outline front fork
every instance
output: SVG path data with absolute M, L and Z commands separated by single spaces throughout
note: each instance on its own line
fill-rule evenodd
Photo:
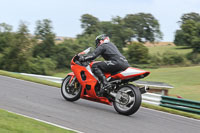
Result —
M 69 82 L 69 87 L 72 87 L 76 79 L 76 77 L 74 76 L 72 76 Z M 75 88 L 76 88 L 76 87 L 75 86 Z

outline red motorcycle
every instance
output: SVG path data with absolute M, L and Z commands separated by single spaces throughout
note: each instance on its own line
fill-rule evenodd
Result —
M 107 80 L 112 86 L 113 87 L 109 88 L 103 96 L 99 94 L 101 87 L 102 89 L 102 85 L 99 81 L 97 77 L 93 74 L 91 70 L 91 66 L 95 63 L 94 61 L 90 62 L 80 62 L 79 60 L 80 56 L 83 56 L 91 53 L 92 52 L 92 48 L 91 47 L 76 55 L 75 55 L 71 61 L 71 70 L 74 72 L 69 73 L 63 81 L 62 83 L 61 90 L 62 95 L 66 100 L 71 101 L 75 101 L 79 99 L 80 98 L 111 105 L 113 104 L 116 111 L 121 114 L 126 115 L 131 115 L 136 112 L 139 108 L 141 104 L 141 94 L 145 93 L 147 91 L 148 87 L 144 87 L 140 88 L 137 87 L 131 83 L 130 82 L 143 78 L 150 74 L 150 72 L 135 68 L 131 67 L 128 68 L 124 71 L 120 71 L 117 73 L 105 73 Z

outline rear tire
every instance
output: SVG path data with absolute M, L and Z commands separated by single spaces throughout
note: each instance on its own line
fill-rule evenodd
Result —
M 82 88 L 80 84 L 77 80 L 78 79 L 75 79 L 75 80 L 71 87 L 69 87 L 69 83 L 72 76 L 68 76 L 63 80 L 61 88 L 61 93 L 64 98 L 68 101 L 75 101 L 79 99 L 80 97 L 81 92 L 81 88 Z M 77 77 L 73 77 L 75 78 Z
M 113 103 L 115 110 L 119 113 L 125 115 L 131 115 L 133 114 L 140 108 L 141 104 L 141 95 L 140 90 L 136 87 L 132 85 L 128 84 L 130 85 L 126 85 L 120 86 L 119 90 L 118 90 L 116 95 L 115 100 Z

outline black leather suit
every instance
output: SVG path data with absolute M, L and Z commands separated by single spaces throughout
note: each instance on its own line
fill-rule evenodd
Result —
M 105 77 L 103 73 L 104 72 L 108 72 L 112 74 L 118 72 L 118 71 L 122 71 L 128 68 L 129 66 L 128 62 L 124 56 L 122 55 L 114 44 L 109 42 L 110 43 L 104 43 L 97 47 L 94 52 L 90 55 L 86 57 L 85 56 L 85 61 L 88 61 L 93 60 L 99 56 L 101 55 L 106 61 L 99 62 L 92 65 L 92 72 L 103 82 L 105 81 Z

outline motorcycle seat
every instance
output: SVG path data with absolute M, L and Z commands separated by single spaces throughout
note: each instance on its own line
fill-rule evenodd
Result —
M 123 70 L 118 71 L 110 74 L 112 75 L 112 76 L 117 74 L 123 72 Z

